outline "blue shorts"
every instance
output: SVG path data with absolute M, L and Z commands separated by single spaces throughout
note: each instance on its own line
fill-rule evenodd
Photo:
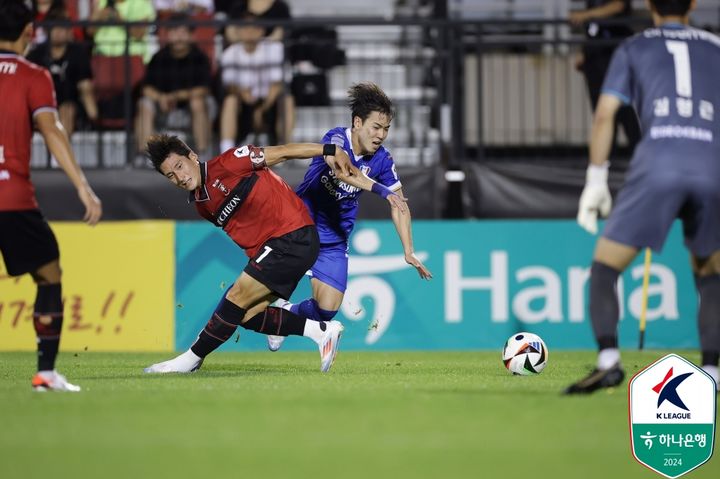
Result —
M 307 274 L 323 282 L 344 293 L 347 287 L 348 271 L 348 246 L 347 242 L 343 242 L 332 244 L 321 244 L 318 258 Z
M 618 195 L 617 201 L 603 232 L 603 236 L 611 240 L 640 249 L 648 246 L 659 253 L 675 218 L 682 220 L 686 247 L 696 256 L 703 258 L 720 249 L 720 190 L 717 179 L 710 176 L 656 170 L 642 173 L 633 172 L 629 174 L 627 182 Z

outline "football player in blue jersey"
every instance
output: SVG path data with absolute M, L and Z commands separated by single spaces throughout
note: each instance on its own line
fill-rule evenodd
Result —
M 356 168 L 352 176 L 339 178 L 321 157 L 314 158 L 296 192 L 305 203 L 317 226 L 321 244 L 319 256 L 309 273 L 311 277 L 312 297 L 296 304 L 285 302 L 281 306 L 304 317 L 320 321 L 329 321 L 335 316 L 342 302 L 347 285 L 348 269 L 348 239 L 353 229 L 357 214 L 359 197 L 362 190 L 369 190 L 385 198 L 391 204 L 391 216 L 402 245 L 406 262 L 416 269 L 421 279 L 432 279 L 432 274 L 414 254 L 411 224 L 411 215 L 402 193 L 402 187 L 390 152 L 382 145 L 388 135 L 394 114 L 393 103 L 378 86 L 372 83 L 357 83 L 348 90 L 351 115 L 351 127 L 336 127 L 327 132 L 322 142 L 337 145 L 345 150 Z M 282 344 L 283 337 L 268 336 L 268 348 L 276 352 Z
M 615 115 L 622 104 L 633 104 L 643 128 L 642 138 L 635 150 L 625 182 L 595 249 L 590 278 L 590 316 L 599 351 L 596 369 L 566 390 L 568 394 L 589 393 L 601 388 L 617 386 L 624 378 L 618 347 L 619 304 L 616 291 L 617 278 L 630 264 L 642 247 L 660 251 L 675 218 L 682 219 L 685 244 L 691 254 L 691 263 L 699 296 L 698 324 L 703 369 L 717 381 L 720 349 L 720 122 L 714 118 L 716 105 L 720 111 L 720 37 L 688 26 L 688 16 L 695 0 L 649 0 L 655 26 L 623 42 L 616 50 L 604 82 L 594 119 L 590 144 L 590 163 L 579 204 L 578 223 L 593 234 L 597 232 L 597 214 L 607 215 L 611 208 L 611 198 L 607 183 L 609 154 Z

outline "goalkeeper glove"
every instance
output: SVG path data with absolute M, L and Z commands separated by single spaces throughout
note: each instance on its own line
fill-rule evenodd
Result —
M 608 185 L 608 176 L 609 162 L 599 166 L 590 164 L 587 170 L 586 177 L 586 183 L 580 198 L 577 219 L 578 224 L 590 233 L 597 234 L 597 219 L 598 211 L 603 217 L 607 217 L 610 212 L 612 204 L 612 200 Z

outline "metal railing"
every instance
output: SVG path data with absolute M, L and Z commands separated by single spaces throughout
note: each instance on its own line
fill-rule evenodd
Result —
M 314 71 L 326 79 L 327 104 L 296 107 L 294 131 L 282 139 L 297 141 L 319 141 L 326 130 L 339 125 L 350 125 L 350 116 L 345 100 L 345 92 L 350 84 L 365 80 L 376 81 L 396 103 L 397 113 L 387 143 L 398 163 L 418 166 L 440 164 L 451 166 L 467 160 L 478 161 L 519 149 L 537 154 L 560 155 L 565 151 L 585 147 L 590 123 L 590 107 L 582 77 L 573 67 L 573 56 L 585 40 L 580 34 L 571 32 L 565 20 L 469 21 L 438 19 L 314 19 L 304 18 L 287 21 L 254 21 L 259 26 L 282 26 L 285 32 L 283 43 L 286 55 L 301 44 L 295 34 L 304 29 L 332 27 L 337 33 L 337 47 L 344 52 L 344 64 Z M 148 27 L 151 32 L 147 40 L 151 52 L 161 46 L 163 29 L 180 25 L 176 22 L 136 22 L 130 23 L 81 21 L 69 24 L 47 23 L 46 28 L 60 25 L 122 27 L 126 32 L 121 62 L 101 63 L 95 68 L 114 68 L 118 71 L 95 71 L 95 81 L 123 78 L 122 89 L 114 99 L 118 122 L 89 123 L 73 134 L 73 143 L 80 163 L 86 167 L 108 168 L 144 165 L 135 142 L 135 121 L 141 85 L 135 70 L 137 63 L 129 53 L 131 48 L 128 33 L 132 27 Z M 220 32 L 229 25 L 240 25 L 242 21 L 192 20 L 194 28 L 210 32 L 199 46 L 212 55 L 218 67 L 225 42 Z M 290 77 L 302 74 L 302 65 L 285 59 L 285 93 L 290 93 Z M 33 167 L 42 168 L 51 164 L 38 139 L 33 157 Z M 183 134 L 193 145 L 192 132 L 186 115 L 184 120 L 166 128 Z M 213 92 L 216 113 L 222 101 L 222 90 L 216 80 Z M 218 121 L 214 118 L 211 153 L 218 149 Z M 107 115 L 109 106 L 101 107 L 101 115 Z M 261 135 L 251 140 L 260 142 L 268 137 Z M 287 110 L 280 108 L 281 119 Z

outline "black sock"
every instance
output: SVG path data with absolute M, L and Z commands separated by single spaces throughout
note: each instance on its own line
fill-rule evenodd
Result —
M 223 297 L 223 298 L 205 327 L 200 333 L 197 339 L 190 349 L 198 356 L 203 358 L 219 347 L 231 337 L 236 330 L 238 325 L 245 316 L 246 310 L 236 305 Z
M 58 352 L 63 320 L 62 288 L 60 284 L 43 284 L 38 286 L 34 307 L 33 322 L 37 338 L 38 371 L 53 370 Z
M 715 274 L 710 276 L 696 277 L 696 285 L 699 295 L 698 322 L 698 327 L 703 365 L 713 365 L 717 366 L 720 354 L 720 275 Z
M 620 272 L 604 264 L 594 261 L 591 266 L 590 287 L 590 317 L 596 341 L 600 350 L 618 347 L 617 327 L 619 320 L 619 305 L 616 286 Z
M 307 319 L 292 312 L 281 308 L 273 307 L 268 307 L 262 312 L 257 314 L 241 325 L 244 328 L 268 335 L 286 336 L 293 335 L 303 336 L 305 325 Z M 320 327 L 324 330 L 326 326 L 324 322 L 320 322 Z

